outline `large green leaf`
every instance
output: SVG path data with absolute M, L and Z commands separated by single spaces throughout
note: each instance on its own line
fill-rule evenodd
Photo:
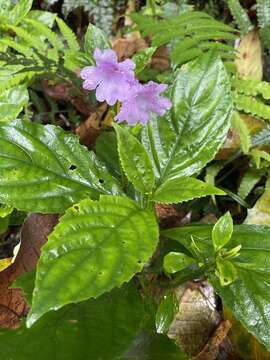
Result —
M 121 164 L 128 179 L 131 181 L 135 188 L 143 193 L 149 193 L 153 188 L 155 183 L 155 179 L 151 161 L 148 154 L 142 144 L 125 128 L 115 124 L 114 127 L 117 133 L 118 149 Z
M 0 94 L 0 123 L 2 122 L 6 122 L 10 120 L 15 119 L 17 116 L 22 110 L 24 106 L 28 103 L 29 99 L 28 92 L 25 86 L 19 85 L 21 86 L 14 87 L 7 90 L 6 90 Z
M 92 57 L 95 49 L 98 48 L 102 50 L 112 47 L 111 46 L 107 38 L 105 33 L 100 29 L 94 25 L 90 23 L 88 26 L 87 31 L 85 35 L 85 39 L 84 48 L 85 52 Z
M 91 297 L 97 297 L 103 293 L 112 289 L 131 279 L 134 274 L 142 270 L 144 263 L 150 258 L 156 247 L 158 240 L 158 228 L 154 213 L 143 210 L 132 200 L 116 196 L 101 196 L 100 201 L 95 201 L 87 199 L 69 209 L 62 218 L 49 237 L 48 243 L 43 247 L 41 257 L 38 265 L 32 309 L 28 319 L 28 326 L 32 324 L 45 313 L 51 310 L 55 310 L 71 302 L 78 302 Z
M 99 193 L 106 194 L 118 194 L 122 192 L 116 179 L 111 176 L 103 164 L 99 162 L 94 153 L 89 151 L 80 144 L 76 136 L 64 132 L 61 128 L 50 125 L 44 126 L 26 121 L 17 120 L 5 125 L 0 125 L 0 202 L 11 205 L 21 210 L 36 212 L 62 212 L 71 205 L 88 196 L 97 197 Z
M 172 93 L 173 109 L 160 119 L 153 119 L 144 129 L 142 133 L 142 141 L 149 153 L 157 176 L 161 183 L 174 177 L 181 177 L 191 175 L 199 171 L 211 160 L 212 160 L 225 139 L 228 130 L 230 125 L 230 120 L 232 112 L 232 101 L 230 89 L 230 83 L 222 62 L 214 53 L 208 53 L 199 59 L 182 67 L 177 74 L 172 89 Z
M 135 287 L 130 284 L 120 289 L 116 289 L 109 293 L 104 295 L 97 299 L 93 299 L 74 305 L 69 305 L 58 311 L 49 313 L 30 329 L 26 329 L 25 324 L 16 330 L 8 330 L 0 329 L 1 344 L 0 351 L 1 358 L 5 359 L 28 360 L 33 358 L 33 353 L 36 360 L 46 360 L 50 359 L 63 360 L 84 360 L 88 359 L 115 360 L 121 359 L 131 345 L 144 321 L 146 316 L 143 303 Z
M 216 290 L 223 300 L 223 303 L 231 309 L 238 320 L 270 350 L 270 334 L 269 330 L 270 324 L 270 314 L 269 310 L 270 296 L 270 226 L 246 225 L 234 226 L 234 231 L 231 238 L 230 247 L 235 247 L 242 244 L 240 255 L 231 261 L 237 269 L 238 279 L 233 283 L 227 286 L 221 287 L 218 279 L 213 277 L 211 280 Z M 191 234 L 198 247 L 202 249 L 210 246 L 212 226 L 190 226 L 188 227 L 178 228 L 167 230 L 163 233 L 168 237 L 178 241 L 189 249 L 191 242 Z
M 197 179 L 189 177 L 183 177 L 179 178 L 173 178 L 166 181 L 157 189 L 154 195 L 153 199 L 158 202 L 167 204 L 178 203 L 210 195 L 225 195 L 225 193 L 211 184 L 206 183 Z

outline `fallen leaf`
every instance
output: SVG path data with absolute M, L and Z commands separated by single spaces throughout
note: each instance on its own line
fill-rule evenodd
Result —
M 14 263 L 5 270 L 0 273 L 0 327 L 5 328 L 17 328 L 20 324 L 20 318 L 28 313 L 28 306 L 25 300 L 21 289 L 9 289 L 9 287 L 18 276 L 24 272 L 33 270 L 35 267 L 40 255 L 40 248 L 47 240 L 48 235 L 52 231 L 58 220 L 58 215 L 51 215 L 31 214 L 25 221 L 21 230 L 21 246 L 17 257 Z
M 235 61 L 236 66 L 240 77 L 243 78 L 247 77 L 250 78 L 260 80 L 262 79 L 263 69 L 262 58 L 262 54 L 261 43 L 259 35 L 258 30 L 254 29 L 244 36 L 240 43 L 239 47 L 237 48 L 238 54 Z
M 112 46 L 113 50 L 117 53 L 118 59 L 120 61 L 122 61 L 128 58 L 131 58 L 134 54 L 140 50 L 147 48 L 148 46 L 147 42 L 139 36 L 139 34 L 135 32 L 133 32 L 130 36 L 129 38 L 123 38 L 117 39 L 113 42 Z
M 206 282 L 199 283 L 188 283 L 188 286 L 183 290 L 183 286 L 176 290 L 176 295 L 179 302 L 179 310 L 169 328 L 167 335 L 170 338 L 174 340 L 179 347 L 189 354 L 194 356 L 203 348 L 208 341 L 211 335 L 215 330 L 221 321 L 221 318 L 217 310 L 216 296 L 211 285 Z
M 77 127 L 75 132 L 79 136 L 81 144 L 86 145 L 89 149 L 93 149 L 97 138 L 100 134 L 101 133 L 103 124 L 102 123 L 102 118 L 108 108 L 105 102 L 97 109 L 97 111 L 93 112 L 86 120 Z
M 75 96 L 73 94 L 74 90 L 73 85 L 69 82 L 64 82 L 59 84 L 51 85 L 50 85 L 48 81 L 42 81 L 42 86 L 45 93 L 52 98 L 57 101 L 60 101 L 69 102 L 81 113 L 85 115 L 89 115 L 93 112 L 95 111 L 95 107 L 91 106 L 88 102 L 86 98 L 87 94 L 86 92 L 82 92 L 82 96 L 81 97 Z
M 160 204 L 156 204 L 155 206 L 155 210 L 158 218 L 160 222 L 162 228 L 174 227 L 189 224 L 191 221 L 191 212 L 186 213 L 185 211 L 181 209 L 177 209 L 177 207 L 173 205 Z

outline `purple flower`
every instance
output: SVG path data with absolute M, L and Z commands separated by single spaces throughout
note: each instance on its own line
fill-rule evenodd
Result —
M 166 98 L 160 96 L 160 93 L 166 90 L 167 85 L 163 84 L 159 84 L 151 81 L 148 84 L 144 85 L 141 84 L 137 81 L 133 86 L 130 91 L 128 96 L 123 102 L 120 111 L 115 118 L 117 121 L 121 122 L 126 120 L 130 125 L 134 125 L 138 122 L 145 124 L 149 121 L 151 113 L 155 113 L 160 116 L 164 115 L 167 109 L 171 108 L 171 102 Z
M 81 76 L 84 80 L 83 84 L 83 88 L 87 90 L 92 90 L 96 89 L 96 97 L 99 102 L 105 101 L 110 105 L 114 105 L 118 100 L 123 101 L 129 92 L 135 80 L 134 70 L 135 66 L 134 62 L 128 59 L 122 62 L 118 62 L 116 53 L 112 49 L 107 49 L 102 52 L 97 48 L 94 53 L 94 57 L 96 61 L 96 66 L 89 66 L 84 68 L 81 72 Z

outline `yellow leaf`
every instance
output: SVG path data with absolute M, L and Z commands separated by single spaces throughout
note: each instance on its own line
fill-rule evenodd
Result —
M 260 80 L 262 80 L 263 71 L 262 56 L 262 52 L 260 38 L 257 30 L 255 29 L 250 31 L 247 35 L 243 37 L 238 48 L 237 47 L 238 55 L 235 61 L 236 66 L 240 77 L 243 78 L 250 78 Z

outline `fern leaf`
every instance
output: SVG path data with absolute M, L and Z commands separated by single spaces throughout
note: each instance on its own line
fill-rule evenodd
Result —
M 48 39 L 53 47 L 59 51 L 63 49 L 63 45 L 61 41 L 57 35 L 48 27 L 43 23 L 34 19 L 33 19 L 28 18 L 23 21 L 27 23 L 28 24 L 30 24 L 33 29 L 33 31 L 36 35 L 43 36 Z
M 237 131 L 239 135 L 242 149 L 245 155 L 246 154 L 250 151 L 249 150 L 251 145 L 251 138 L 250 136 L 248 127 L 241 117 L 239 116 L 238 112 L 234 112 L 234 114 L 232 118 L 232 127 L 237 130 Z
M 270 0 L 257 0 L 257 16 L 261 34 L 263 42 L 266 48 L 270 49 Z
M 266 126 L 257 133 L 252 136 L 252 145 L 253 147 L 258 146 L 269 146 L 270 144 L 270 124 L 267 124 Z
M 268 161 L 266 162 L 270 163 L 270 154 L 263 150 L 253 149 L 250 153 L 254 160 L 258 169 L 261 167 L 261 161 L 262 159 Z
M 21 27 L 14 26 L 10 26 L 10 29 L 14 31 L 18 37 L 22 38 L 25 42 L 27 45 L 40 51 L 43 52 L 46 50 L 46 46 L 40 39 L 40 38 L 35 36 L 31 34 Z
M 238 79 L 236 78 L 232 80 L 232 86 L 240 93 L 242 93 L 246 95 L 254 96 L 258 95 L 262 95 L 264 99 L 269 100 L 270 98 L 270 85 L 268 82 L 250 79 Z
M 236 23 L 242 34 L 243 35 L 244 35 L 250 31 L 253 27 L 253 26 L 246 12 L 241 5 L 239 1 L 240 0 L 228 0 L 227 2 L 231 13 Z
M 257 170 L 259 169 L 250 168 L 244 175 L 241 180 L 238 190 L 238 194 L 241 198 L 245 199 L 248 196 L 255 186 L 260 180 L 264 174 L 264 172 L 260 171 Z
M 236 108 L 240 111 L 244 111 L 242 112 L 253 114 L 251 115 L 256 116 L 266 120 L 270 121 L 270 106 L 267 105 L 260 101 L 259 101 L 253 97 L 252 97 L 245 95 L 240 94 L 235 92 L 234 95 L 234 99 Z
M 63 36 L 67 42 L 69 49 L 75 51 L 79 51 L 80 49 L 80 47 L 75 34 L 74 33 L 71 29 L 61 18 L 57 17 L 56 16 L 56 21 Z
M 2 39 L 0 39 L 0 43 L 7 46 L 11 48 L 20 54 L 24 55 L 26 57 L 32 57 L 34 54 L 33 50 L 30 48 L 26 46 L 20 44 L 12 39 L 12 38 L 5 37 Z
M 219 52 L 222 57 L 232 59 L 234 56 L 234 49 L 230 46 L 225 44 L 217 43 L 216 40 L 226 40 L 230 41 L 236 38 L 235 30 L 229 26 L 215 20 L 210 15 L 196 11 L 187 11 L 178 16 L 164 20 L 160 20 L 154 19 L 149 16 L 138 14 L 132 14 L 132 18 L 136 23 L 139 30 L 145 35 L 152 34 L 152 42 L 153 46 L 158 46 L 172 42 L 173 42 L 173 49 L 171 55 L 172 60 L 176 65 L 180 65 L 201 55 L 203 51 L 207 51 L 214 48 Z

